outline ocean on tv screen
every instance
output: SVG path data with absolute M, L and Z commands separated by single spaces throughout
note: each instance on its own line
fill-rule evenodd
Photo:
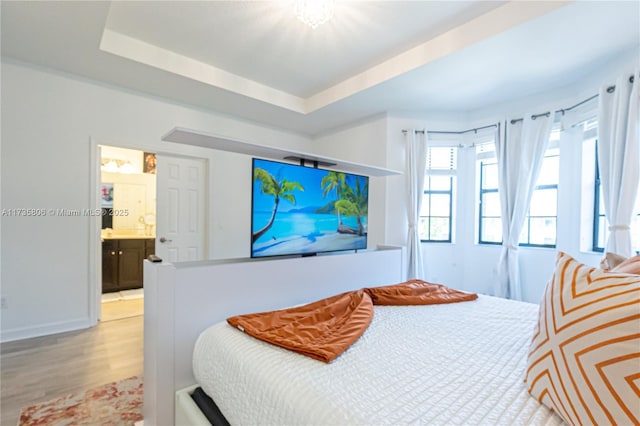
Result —
M 361 249 L 367 248 L 368 177 L 263 160 L 254 159 L 252 213 L 252 257 L 318 253 L 322 252 Z

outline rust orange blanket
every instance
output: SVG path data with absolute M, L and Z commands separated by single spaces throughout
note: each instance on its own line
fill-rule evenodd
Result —
M 341 294 L 317 301 L 303 306 L 282 310 L 237 316 L 226 319 L 229 324 L 256 338 L 327 363 L 331 362 L 361 336 L 369 325 L 373 316 L 373 308 L 370 296 L 362 290 Z
M 369 326 L 373 317 L 373 305 L 421 305 L 450 303 L 468 301 L 477 299 L 477 294 L 463 292 L 440 285 L 415 279 L 402 283 L 388 286 L 369 288 L 344 293 L 298 307 L 274 311 L 235 316 L 226 319 L 230 325 L 258 339 L 293 351 L 327 363 L 331 362 L 355 342 Z
M 478 296 L 474 293 L 469 293 L 453 289 L 440 284 L 434 284 L 417 279 L 413 279 L 402 283 L 386 286 L 370 288 L 364 290 L 370 295 L 374 305 L 418 305 L 441 304 L 475 300 Z

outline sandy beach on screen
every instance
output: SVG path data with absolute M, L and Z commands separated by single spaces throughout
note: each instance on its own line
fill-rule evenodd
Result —
M 281 240 L 271 240 L 267 242 L 255 244 L 253 250 L 254 255 L 265 256 L 299 253 L 312 253 L 341 250 L 352 250 L 365 244 L 366 236 L 343 234 L 336 233 L 318 234 L 313 234 L 306 236 L 299 236 Z

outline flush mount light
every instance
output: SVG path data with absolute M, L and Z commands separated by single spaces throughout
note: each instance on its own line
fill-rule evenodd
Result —
M 118 172 L 119 170 L 119 166 L 116 161 L 117 160 L 110 159 L 108 160 L 103 161 L 101 168 L 103 171 L 112 172 Z
M 140 173 L 136 168 L 130 161 L 126 160 L 119 159 L 101 158 L 101 170 L 107 172 L 129 174 L 136 173 Z
M 333 16 L 334 10 L 334 0 L 297 0 L 295 4 L 295 10 L 297 18 L 314 29 L 320 25 L 328 21 Z

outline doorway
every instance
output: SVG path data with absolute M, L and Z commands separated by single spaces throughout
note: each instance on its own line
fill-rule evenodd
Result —
M 151 254 L 155 253 L 167 262 L 177 262 L 189 260 L 202 260 L 208 258 L 208 237 L 207 220 L 210 200 L 208 190 L 210 181 L 209 170 L 209 159 L 204 156 L 200 157 L 185 156 L 172 152 L 155 153 L 155 149 L 139 145 L 120 146 L 106 145 L 92 138 L 90 186 L 92 190 L 91 198 L 96 211 L 102 211 L 103 194 L 112 188 L 103 189 L 102 167 L 103 157 L 109 159 L 111 150 L 125 149 L 137 152 L 137 165 L 130 161 L 135 170 L 151 176 L 155 179 L 155 197 L 145 203 L 145 209 L 136 213 L 121 214 L 122 207 L 116 197 L 113 213 L 104 214 L 112 217 L 112 223 L 102 223 L 104 216 L 95 217 L 90 223 L 90 264 L 89 313 L 91 325 L 95 326 L 102 317 L 103 264 L 114 259 L 116 255 L 130 259 L 131 267 L 126 267 L 124 273 L 135 275 L 136 268 Z M 103 235 L 111 227 L 112 238 L 114 228 L 119 227 L 119 221 L 127 221 L 130 234 L 144 233 L 140 238 L 147 240 L 144 255 L 140 261 L 125 247 L 121 251 L 119 246 L 103 257 Z M 113 158 L 115 164 L 128 170 L 127 161 L 120 158 Z M 135 201 L 138 190 L 129 188 Z M 103 166 L 110 168 L 114 166 L 107 160 Z M 116 190 L 115 182 L 108 182 L 106 178 L 103 183 L 113 183 Z M 106 274 L 107 280 L 114 279 Z M 122 218 L 116 220 L 119 213 Z
M 156 182 L 156 153 L 109 146 L 100 146 L 100 180 L 99 184 L 101 219 L 100 239 L 101 277 L 101 295 L 99 319 L 103 322 L 143 315 L 144 310 L 143 267 L 143 260 L 155 252 Z

